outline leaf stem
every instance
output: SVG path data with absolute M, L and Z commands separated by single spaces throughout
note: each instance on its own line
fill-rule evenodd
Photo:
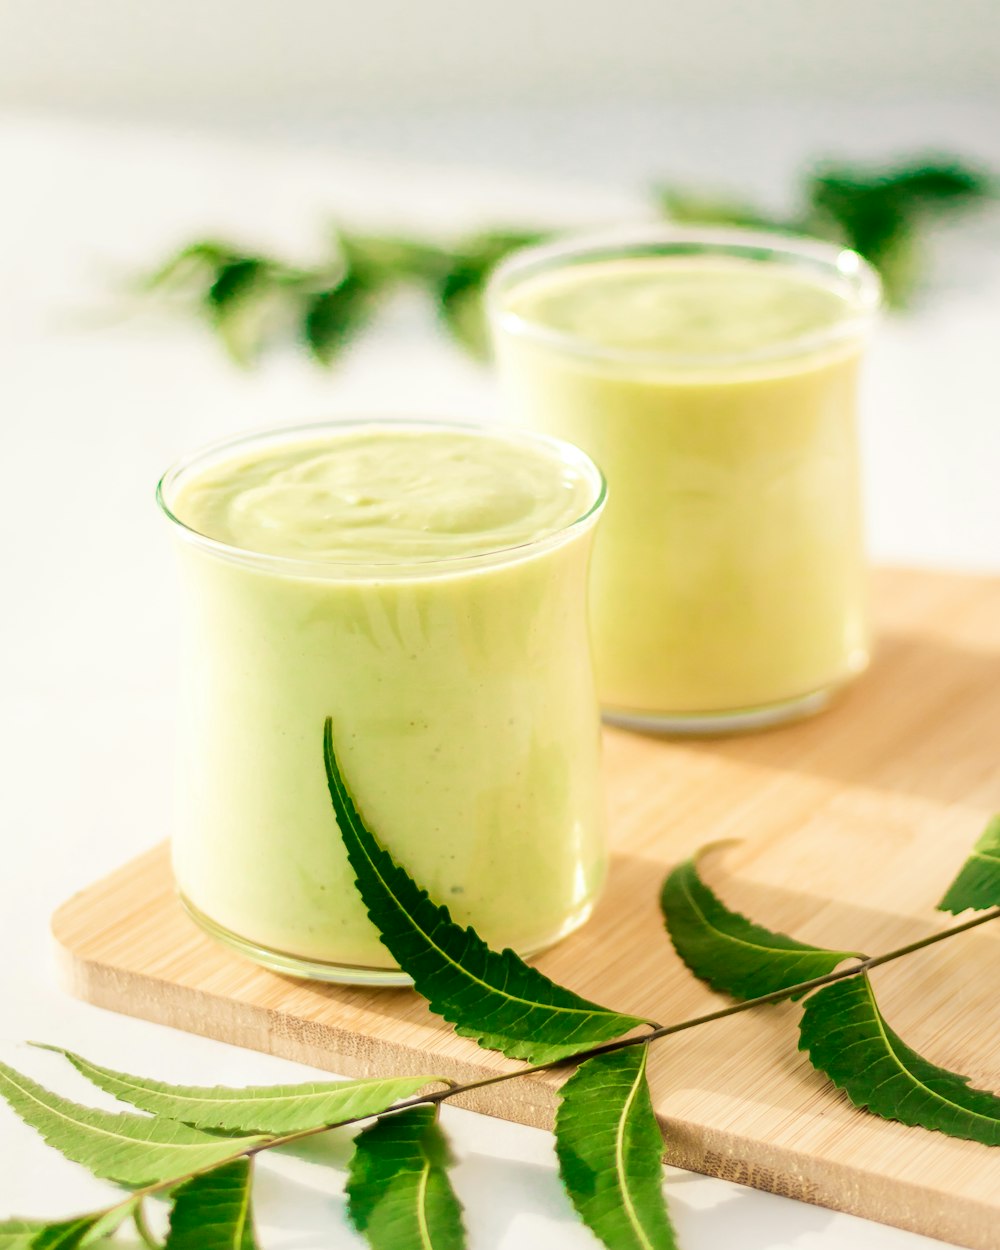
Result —
M 699 1025 L 727 1017 L 758 1006 L 781 1001 L 833 982 L 855 976 L 874 968 L 894 961 L 1000 917 L 1000 906 L 976 916 L 972 919 L 881 955 L 860 960 L 856 963 L 821 976 L 754 998 L 740 1001 L 718 1011 L 677 1024 L 655 1028 L 642 1040 L 649 1041 L 674 1034 Z M 618 1048 L 619 1042 L 609 1044 L 611 1048 Z
M 428 1103 L 439 1104 L 450 1098 L 523 1076 L 578 1064 L 589 1058 L 637 1045 L 641 1045 L 767 1004 L 777 1002 L 832 982 L 855 976 L 874 967 L 891 962 L 1000 917 L 1000 906 L 908 945 L 821 976 L 756 998 L 735 1003 L 716 1011 L 671 1025 L 653 1027 L 648 1032 L 615 1040 L 550 1062 L 525 1067 L 462 1084 L 450 1083 L 447 1088 L 416 1096 L 395 1105 L 393 1111 Z M 282 1142 L 268 1142 L 254 1148 L 253 1153 L 326 1131 L 326 1126 L 303 1131 Z M 327 1127 L 340 1127 L 356 1121 L 348 1120 Z
M 979 913 L 969 920 L 946 929 L 888 953 L 864 961 L 863 968 L 868 969 L 890 962 L 995 919 L 1000 918 L 1000 905 L 987 911 Z
M 135 1207 L 132 1215 L 134 1225 L 143 1244 L 150 1250 L 162 1250 L 161 1243 L 157 1240 L 148 1225 L 141 1199 Z
M 653 1027 L 646 1033 L 619 1039 L 555 1061 L 496 1076 L 416 1098 L 414 1102 L 431 1100 L 439 1102 L 449 1097 L 519 1076 L 579 1063 L 588 1058 L 609 1053 L 638 1044 L 645 1044 L 764 1005 L 781 1001 L 833 982 L 855 976 L 874 968 L 894 961 L 996 919 L 1000 918 L 1000 906 L 977 915 L 971 919 L 889 952 L 862 960 L 824 975 L 754 998 L 740 1001 L 718 1010 L 671 1025 Z

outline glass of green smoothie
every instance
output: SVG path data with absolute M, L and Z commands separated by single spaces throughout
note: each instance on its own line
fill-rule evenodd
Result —
M 157 498 L 175 536 L 181 576 L 181 714 L 173 865 L 183 904 L 204 928 L 261 963 L 292 975 L 361 984 L 406 984 L 364 911 L 331 808 L 323 763 L 323 726 L 329 715 L 341 768 L 363 817 L 390 852 L 460 923 L 473 925 L 491 945 L 533 954 L 585 921 L 604 880 L 606 861 L 598 712 L 588 634 L 586 583 L 592 536 L 604 503 L 604 479 L 584 452 L 546 435 L 439 423 L 377 420 L 279 429 L 214 445 L 176 464 L 161 480 Z
M 626 725 L 682 733 L 724 732 L 765 726 L 817 710 L 867 663 L 869 649 L 856 424 L 857 368 L 880 302 L 880 280 L 856 253 L 813 240 L 733 230 L 652 228 L 580 237 L 519 252 L 498 268 L 487 298 L 509 420 L 571 441 L 592 456 L 609 480 L 609 505 L 595 544 L 590 593 L 598 691 L 607 718 Z

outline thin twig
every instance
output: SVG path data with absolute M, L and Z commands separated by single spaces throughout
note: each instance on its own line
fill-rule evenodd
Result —
M 667 1026 L 658 1026 L 644 1033 L 619 1039 L 552 1061 L 490 1076 L 473 1082 L 450 1084 L 447 1088 L 415 1096 L 397 1104 L 391 1109 L 395 1111 L 429 1103 L 439 1104 L 453 1097 L 523 1076 L 578 1064 L 590 1058 L 636 1045 L 642 1045 L 771 1003 L 775 1003 L 833 982 L 855 976 L 872 968 L 886 964 L 991 921 L 1000 918 L 1000 906 L 918 941 L 878 956 L 867 958 L 842 969 L 751 999 L 740 1001 L 722 1009 Z M 297 1140 L 326 1130 L 322 1128 L 305 1130 L 292 1139 Z M 341 1127 L 358 1121 L 348 1120 L 328 1127 Z M 269 1143 L 256 1148 L 253 1153 L 271 1148 Z
M 141 1240 L 149 1250 L 163 1250 L 161 1243 L 154 1236 L 148 1225 L 141 1199 L 139 1200 L 132 1213 L 133 1222 Z

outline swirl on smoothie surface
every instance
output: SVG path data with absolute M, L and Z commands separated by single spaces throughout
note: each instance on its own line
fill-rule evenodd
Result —
M 831 328 L 843 320 L 850 304 L 849 289 L 796 272 L 787 266 L 767 266 L 741 259 L 636 257 L 592 262 L 526 280 L 504 298 L 505 309 L 526 321 L 610 350 L 665 352 L 672 356 L 708 359 L 735 356 L 775 344 L 789 343 Z
M 334 563 L 425 561 L 482 555 L 517 547 L 559 532 L 589 511 L 595 495 L 594 479 L 542 445 L 527 446 L 456 430 L 417 433 L 385 428 L 361 431 L 354 429 L 258 452 L 207 468 L 181 487 L 174 508 L 179 520 L 197 533 L 238 548 L 269 555 Z

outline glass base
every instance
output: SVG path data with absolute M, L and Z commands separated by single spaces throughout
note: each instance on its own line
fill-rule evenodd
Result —
M 343 965 L 305 958 L 258 944 L 231 931 L 209 917 L 187 899 L 179 890 L 178 896 L 185 911 L 193 921 L 213 938 L 247 958 L 274 972 L 293 977 L 336 984 L 383 988 L 412 987 L 413 979 L 397 968 L 387 969 L 363 966 Z M 571 916 L 551 939 L 529 950 L 517 953 L 527 960 L 549 949 L 585 923 L 592 912 L 595 900 L 591 899 Z
M 633 730 L 677 736 L 715 736 L 753 732 L 813 716 L 825 709 L 842 688 L 841 684 L 779 702 L 729 711 L 698 713 L 667 713 L 635 712 L 610 708 L 602 709 L 602 718 L 610 724 Z

